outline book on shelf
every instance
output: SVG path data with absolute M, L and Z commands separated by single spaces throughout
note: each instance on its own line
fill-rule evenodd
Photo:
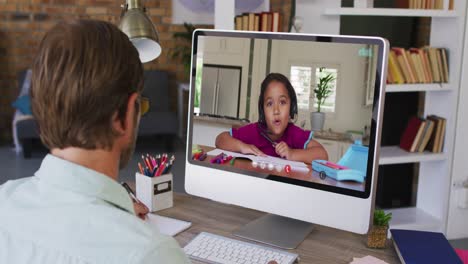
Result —
M 433 82 L 432 77 L 431 69 L 427 59 L 427 55 L 422 49 L 414 48 L 410 48 L 409 51 L 412 60 L 413 60 L 416 67 L 416 70 L 418 77 L 420 83 L 429 83 Z
M 275 32 L 281 32 L 281 18 L 279 12 L 273 12 L 272 15 L 272 31 Z
M 415 9 L 437 9 L 441 10 L 444 9 L 444 0 L 395 0 L 395 6 L 396 8 Z M 449 10 L 453 10 L 454 8 L 454 0 L 449 0 L 448 9 Z
M 247 13 L 243 13 L 242 18 L 242 30 L 246 30 L 245 31 L 249 29 L 249 14 Z
M 429 59 L 428 54 L 420 49 L 419 49 L 423 64 L 426 76 L 429 83 L 433 83 L 434 81 L 434 80 L 430 63 Z
M 255 31 L 274 32 L 278 32 L 282 31 L 281 28 L 282 19 L 279 12 L 262 12 L 260 13 L 244 13 L 241 15 L 236 16 L 234 21 L 236 30 Z
M 409 63 L 408 59 L 406 55 L 406 51 L 402 48 L 393 47 L 392 49 L 391 47 L 391 52 L 395 54 L 398 63 L 401 69 L 402 69 L 403 75 L 405 79 L 405 83 L 416 83 L 413 72 Z
M 442 64 L 443 74 L 444 78 L 443 78 L 445 82 L 448 82 L 449 80 L 449 73 L 448 62 L 447 49 L 440 49 Z
M 443 9 L 444 1 L 445 0 L 397 0 L 396 3 L 396 7 L 400 8 L 421 9 Z M 449 10 L 453 10 L 453 0 L 449 0 Z
M 436 50 L 436 53 L 437 65 L 440 77 L 441 82 L 446 82 L 444 74 L 442 59 L 441 52 L 438 50 Z
M 426 121 L 425 119 L 421 119 L 421 122 L 418 129 L 416 136 L 415 136 L 413 141 L 411 145 L 410 152 L 416 152 L 419 144 L 420 144 L 422 136 L 426 127 L 427 122 Z
M 401 84 L 405 83 L 406 81 L 402 72 L 402 70 L 398 63 L 396 55 L 394 52 L 390 52 L 389 55 L 388 71 L 389 71 L 387 75 L 390 80 L 388 80 L 388 83 Z
M 388 84 L 400 84 L 407 83 L 411 84 L 420 83 L 447 83 L 449 80 L 448 53 L 447 49 L 443 48 L 426 47 L 420 48 L 411 48 L 407 50 L 400 47 L 391 47 L 389 55 L 387 81 Z
M 432 115 L 427 117 L 434 121 L 435 125 L 434 131 L 433 135 L 432 135 L 427 147 L 428 150 L 437 153 L 443 152 L 442 151 L 444 143 L 445 134 L 446 126 L 446 119 L 438 116 Z
M 426 119 L 417 117 L 411 117 L 400 139 L 400 148 L 401 148 L 409 152 L 417 152 L 421 153 L 427 150 L 431 152 L 438 153 L 442 152 L 443 143 L 445 134 L 446 119 L 435 115 L 429 115 Z
M 434 123 L 432 120 L 428 119 L 427 118 L 423 133 L 419 142 L 418 143 L 416 150 L 418 152 L 422 153 L 425 149 L 429 141 L 432 134 L 432 132 L 434 128 Z
M 416 83 L 421 83 L 422 81 L 421 77 L 418 71 L 418 68 L 416 62 L 410 52 L 410 50 L 405 50 L 406 59 L 408 60 L 408 64 L 411 71 L 412 71 L 413 77 L 413 82 Z
M 260 16 L 259 14 L 255 14 L 254 19 L 254 31 L 260 31 Z
M 426 47 L 423 49 L 427 52 L 430 64 L 434 79 L 434 82 L 441 82 L 441 78 L 439 69 L 438 64 L 437 53 L 436 49 L 430 47 Z
M 254 31 L 255 27 L 255 13 L 249 13 L 248 16 L 248 31 Z
M 455 251 L 446 238 L 442 233 L 434 232 L 409 230 L 395 229 L 390 230 L 396 252 L 400 259 L 401 263 L 445 263 L 462 264 L 462 262 Z
M 243 16 L 241 15 L 239 15 L 235 17 L 235 30 L 243 30 Z
M 434 7 L 436 9 L 443 9 L 444 1 L 445 0 L 435 0 Z
M 271 26 L 272 18 L 272 13 L 270 12 L 262 12 L 260 15 L 260 22 L 261 28 L 260 26 L 260 31 L 265 31 L 263 32 L 270 31 L 271 31 L 272 25 Z
M 395 0 L 395 7 L 398 8 L 409 8 L 409 0 Z
M 405 150 L 410 151 L 419 131 L 422 123 L 421 119 L 417 117 L 411 117 L 409 121 L 407 126 L 404 132 L 401 137 L 400 142 L 400 148 L 404 149 Z

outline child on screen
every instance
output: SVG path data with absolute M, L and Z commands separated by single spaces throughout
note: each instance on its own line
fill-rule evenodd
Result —
M 277 157 L 281 157 L 289 160 L 300 161 L 309 164 L 316 159 L 321 159 L 328 160 L 328 155 L 324 148 L 316 141 L 312 139 L 313 135 L 312 131 L 306 131 L 294 125 L 291 121 L 296 118 L 298 110 L 296 94 L 288 78 L 281 74 L 277 73 L 270 73 L 264 80 L 261 85 L 261 89 L 258 104 L 259 119 L 257 123 L 252 123 L 236 129 L 232 128 L 230 132 L 223 132 L 216 137 L 216 147 L 221 149 L 248 154 L 263 156 L 267 155 Z

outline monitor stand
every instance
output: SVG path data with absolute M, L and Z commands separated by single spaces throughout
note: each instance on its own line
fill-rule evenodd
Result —
M 313 225 L 310 223 L 277 215 L 267 214 L 251 222 L 239 229 L 233 232 L 233 235 L 250 240 L 285 249 L 294 249 L 302 242 L 313 229 Z

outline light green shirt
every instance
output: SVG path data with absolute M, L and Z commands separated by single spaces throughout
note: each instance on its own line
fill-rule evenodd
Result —
M 62 264 L 74 263 L 190 263 L 187 257 L 174 239 L 156 232 L 135 215 L 131 199 L 122 186 L 108 176 L 48 154 L 43 161 L 40 168 L 33 177 L 8 182 L 0 186 L 0 263 L 58 263 Z

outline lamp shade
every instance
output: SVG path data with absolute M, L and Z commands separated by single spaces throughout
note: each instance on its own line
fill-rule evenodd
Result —
M 156 58 L 160 55 L 161 51 L 161 47 L 159 44 L 159 39 L 158 34 L 153 24 L 150 20 L 145 13 L 142 8 L 136 7 L 125 10 L 120 22 L 119 27 L 129 38 L 138 51 L 141 62 L 144 63 L 148 62 Z

